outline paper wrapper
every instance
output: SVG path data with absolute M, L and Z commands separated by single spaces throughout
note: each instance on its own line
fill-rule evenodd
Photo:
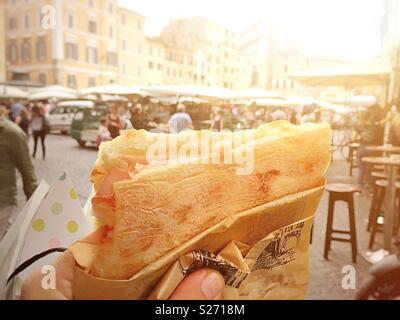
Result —
M 76 299 L 167 299 L 185 275 L 201 267 L 207 267 L 219 270 L 224 277 L 226 286 L 223 295 L 223 299 L 303 299 L 307 293 L 308 277 L 308 257 L 309 241 L 313 218 L 324 188 L 322 181 L 321 186 L 316 188 L 288 196 L 229 217 L 216 224 L 147 266 L 137 273 L 130 280 L 112 280 L 96 278 L 90 275 L 82 266 L 89 265 L 94 252 L 94 244 L 101 239 L 101 229 L 91 237 L 75 244 L 72 248 L 77 264 L 74 270 L 74 294 Z

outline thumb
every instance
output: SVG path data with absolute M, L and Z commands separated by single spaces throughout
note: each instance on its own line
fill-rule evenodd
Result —
M 191 274 L 183 279 L 171 296 L 169 300 L 216 300 L 221 299 L 222 293 L 224 286 L 224 280 L 221 274 L 215 270 L 209 269 L 200 269 Z

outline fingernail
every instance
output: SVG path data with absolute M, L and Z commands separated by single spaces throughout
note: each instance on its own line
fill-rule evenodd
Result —
M 222 276 L 221 276 L 214 272 L 211 272 L 204 278 L 201 284 L 201 289 L 206 299 L 212 300 L 221 295 L 222 291 L 224 287 L 224 282 Z

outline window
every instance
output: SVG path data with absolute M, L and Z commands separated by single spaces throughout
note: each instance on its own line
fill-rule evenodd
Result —
M 108 10 L 110 14 L 113 14 L 114 10 L 113 2 L 114 1 L 110 0 L 108 2 Z
M 88 79 L 88 87 L 92 87 L 96 86 L 96 78 L 93 76 L 89 76 Z
M 39 15 L 38 24 L 39 28 L 44 28 L 42 29 L 49 28 L 46 25 L 45 16 L 46 10 L 43 10 L 43 7 L 39 7 Z
M 17 17 L 10 17 L 9 20 L 9 29 L 12 30 L 16 30 L 17 28 Z
M 142 48 L 140 43 L 138 46 L 138 54 L 141 54 L 142 52 Z
M 154 66 L 153 62 L 149 62 L 148 64 L 148 68 L 151 70 L 153 70 Z
M 29 29 L 29 23 L 30 25 L 29 20 L 29 13 L 25 13 L 24 18 L 24 29 L 27 30 Z
M 182 70 L 179 70 L 179 77 L 182 78 Z
M 138 20 L 137 23 L 137 29 L 140 30 L 142 29 L 142 24 L 141 20 Z
M 121 23 L 122 25 L 126 25 L 126 18 L 124 14 L 122 14 L 121 17 Z
M 124 74 L 125 76 L 126 72 L 126 64 L 124 63 L 122 63 L 122 74 Z
M 162 65 L 163 64 L 159 63 L 157 65 L 157 70 L 162 71 Z
M 287 73 L 288 71 L 288 65 L 285 65 L 284 68 L 284 72 Z
M 152 45 L 149 45 L 149 55 L 152 55 L 153 53 L 153 49 Z
M 117 54 L 116 52 L 108 51 L 107 54 L 107 63 L 108 65 L 116 67 L 117 65 Z
M 76 88 L 77 84 L 76 79 L 76 75 L 74 74 L 68 74 L 67 79 L 67 86 L 69 87 Z
M 125 51 L 126 49 L 126 40 L 124 39 L 123 38 L 122 43 L 121 47 L 122 45 L 122 50 Z
M 114 31 L 113 26 L 109 26 L 109 37 L 111 40 L 114 36 Z
M 98 49 L 94 47 L 87 47 L 86 51 L 87 53 L 87 62 L 93 64 L 97 64 L 98 62 Z
M 75 21 L 73 13 L 68 13 L 68 27 L 69 29 L 73 29 L 75 25 Z
M 42 36 L 43 37 L 38 37 L 36 43 L 36 59 L 40 61 L 45 60 L 46 58 L 46 43 L 44 37 Z
M 94 6 L 94 0 L 89 0 L 89 6 L 93 8 Z
M 137 75 L 140 76 L 141 76 L 142 72 L 141 71 L 141 67 L 139 66 L 137 70 Z
M 68 42 L 65 45 L 65 53 L 66 59 L 70 59 L 77 60 L 79 59 L 78 54 L 78 46 L 76 43 Z
M 42 85 L 46 85 L 47 82 L 46 75 L 45 73 L 39 73 L 38 78 L 38 82 L 42 84 Z
M 15 41 L 10 41 L 9 46 L 9 60 L 12 62 L 16 62 L 18 58 L 18 50 L 16 41 L 14 40 Z
M 26 62 L 31 60 L 31 47 L 29 39 L 24 39 L 21 45 L 21 57 L 22 61 Z
M 92 33 L 96 33 L 97 31 L 96 32 L 97 27 L 96 22 L 95 20 L 89 20 L 89 32 Z

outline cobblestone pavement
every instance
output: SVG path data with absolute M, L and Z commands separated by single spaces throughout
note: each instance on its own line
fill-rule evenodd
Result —
M 323 257 L 328 199 L 326 191 L 319 206 L 315 220 L 313 242 L 310 248 L 310 284 L 307 299 L 353 299 L 356 290 L 344 290 L 341 285 L 343 277 L 342 268 L 347 265 L 352 265 L 356 268 L 357 280 L 356 286 L 360 285 L 370 265 L 362 258 L 361 253 L 367 250 L 367 246 L 369 233 L 366 232 L 366 219 L 368 215 L 370 196 L 365 194 L 355 197 L 356 220 L 359 252 L 356 265 L 351 262 L 351 249 L 349 243 L 333 242 L 328 262 Z M 44 179 L 50 183 L 56 180 L 65 168 L 68 172 L 81 198 L 82 204 L 86 201 L 90 193 L 89 173 L 97 155 L 96 148 L 80 148 L 75 141 L 68 136 L 56 135 L 49 135 L 46 139 L 48 157 L 45 161 L 41 160 L 41 149 L 37 150 L 39 157 L 33 161 L 38 179 Z M 338 182 L 355 183 L 356 177 L 351 178 L 348 174 L 348 164 L 341 156 L 337 156 L 331 165 L 327 175 L 328 182 Z M 336 206 L 334 226 L 343 229 L 348 228 L 348 217 L 346 204 L 338 202 Z M 375 248 L 379 248 L 382 236 L 378 234 Z M 20 194 L 20 204 L 23 205 L 23 195 Z M 32 148 L 32 141 L 29 142 Z

